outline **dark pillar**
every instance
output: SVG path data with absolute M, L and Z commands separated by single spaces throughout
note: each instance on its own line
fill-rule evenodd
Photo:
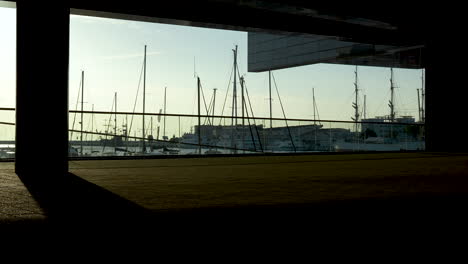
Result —
M 426 117 L 426 151 L 459 152 L 466 152 L 468 149 L 468 140 L 464 127 L 468 113 L 468 96 L 467 79 L 468 73 L 464 64 L 468 63 L 468 57 L 466 52 L 463 48 L 459 46 L 459 40 L 455 37 L 460 32 L 460 21 L 455 21 L 465 16 L 460 16 L 451 12 L 440 12 L 451 15 L 439 19 L 427 20 L 432 22 L 428 26 L 425 61 L 426 75 L 426 96 L 425 94 L 426 107 L 425 111 Z
M 47 3 L 43 1 L 17 1 L 17 86 L 16 109 L 16 158 L 15 169 L 17 174 L 42 179 L 53 179 L 64 176 L 68 171 L 68 75 L 69 53 L 69 10 L 59 1 Z

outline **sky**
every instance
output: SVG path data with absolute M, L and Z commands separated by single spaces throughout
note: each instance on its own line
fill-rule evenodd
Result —
M 222 109 L 228 87 L 233 61 L 233 48 L 238 44 L 238 60 L 240 72 L 245 78 L 255 116 L 269 117 L 268 84 L 268 73 L 247 73 L 247 32 L 233 31 L 99 18 L 71 15 L 70 26 L 69 109 L 75 109 L 80 83 L 81 71 L 85 71 L 84 92 L 84 110 L 111 111 L 115 93 L 117 93 L 117 110 L 133 112 L 143 62 L 144 46 L 147 45 L 146 98 L 146 112 L 158 113 L 163 107 L 164 97 L 164 88 L 167 87 L 167 97 L 166 112 L 176 114 L 196 114 L 196 85 L 195 72 L 200 77 L 208 105 L 213 92 L 213 88 L 217 88 L 215 115 L 229 115 L 231 110 L 232 94 L 232 84 L 227 98 L 227 102 L 223 114 Z M 352 103 L 354 99 L 354 65 L 315 64 L 273 71 L 287 118 L 313 119 L 312 88 L 314 88 L 318 112 L 321 119 L 334 120 L 349 120 L 354 114 Z M 7 8 L 0 8 L 0 30 L 2 37 L 0 44 L 0 107 L 15 107 L 15 9 Z M 369 67 L 359 66 L 358 70 L 360 94 L 366 94 L 367 116 L 388 115 L 389 109 L 387 105 L 390 98 L 390 69 L 382 67 Z M 410 115 L 417 116 L 417 89 L 421 87 L 421 70 L 394 69 L 395 92 L 397 115 Z M 283 117 L 276 91 L 273 89 L 273 117 Z M 142 112 L 142 91 L 140 86 L 136 107 L 137 112 Z M 14 122 L 14 114 L 0 115 L 0 121 Z M 177 134 L 175 126 L 176 118 L 167 121 L 173 126 L 167 134 Z M 105 120 L 97 118 L 94 122 L 97 127 L 103 126 Z M 0 138 L 8 135 L 0 126 Z M 361 105 L 363 100 L 361 95 L 359 100 Z M 73 116 L 69 122 L 73 124 Z M 86 121 L 87 127 L 91 121 Z

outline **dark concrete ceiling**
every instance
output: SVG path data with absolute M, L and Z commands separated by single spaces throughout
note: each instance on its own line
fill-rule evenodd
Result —
M 277 33 L 282 31 L 332 36 L 338 37 L 344 40 L 363 43 L 402 46 L 423 44 L 425 35 L 423 30 L 429 16 L 427 11 L 428 3 L 417 6 L 403 5 L 393 2 L 385 2 L 377 1 L 372 4 L 356 1 L 345 3 L 341 1 L 280 0 L 185 0 L 153 1 L 143 0 L 121 1 L 70 0 L 52 4 L 68 4 L 74 14 L 89 15 L 154 22 L 179 24 L 195 26 L 220 28 L 249 31 L 264 31 Z
M 230 0 L 214 0 L 192 1 L 183 0 L 171 1 L 162 1 L 155 4 L 147 4 L 151 1 L 134 0 L 126 3 L 116 2 L 106 5 L 98 1 L 77 1 L 71 1 L 71 7 L 83 10 L 90 10 L 120 14 L 119 18 L 126 18 L 125 15 L 184 21 L 190 21 L 190 25 L 254 31 L 260 29 L 270 31 L 280 31 L 306 33 L 321 35 L 337 36 L 350 41 L 366 43 L 402 46 L 403 45 L 420 45 L 423 41 L 423 36 L 419 25 L 422 15 L 415 10 L 406 8 L 402 10 L 396 7 L 390 8 L 383 8 L 377 4 L 375 8 L 365 7 L 361 4 L 337 4 L 330 1 L 304 1 L 296 0 L 290 1 L 272 0 L 252 1 Z

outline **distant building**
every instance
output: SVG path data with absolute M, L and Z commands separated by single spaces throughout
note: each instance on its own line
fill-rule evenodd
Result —
M 361 133 L 366 133 L 366 131 L 370 131 L 375 132 L 376 136 L 377 137 L 391 139 L 395 139 L 399 140 L 404 139 L 411 135 L 408 130 L 409 125 L 404 125 L 407 124 L 416 124 L 414 117 L 410 116 L 403 116 L 395 118 L 394 125 L 387 116 L 381 116 L 379 117 L 363 119 L 360 121 L 365 122 L 371 122 L 369 123 L 362 123 L 361 128 Z M 404 124 L 398 124 L 399 123 L 406 123 Z
M 337 128 L 323 129 L 321 125 L 300 125 L 296 126 L 265 128 L 261 125 L 253 126 L 244 126 L 240 125 L 234 126 L 222 126 L 202 125 L 200 128 L 200 135 L 201 145 L 234 148 L 247 150 L 282 151 L 313 151 L 329 151 L 334 142 L 338 140 L 351 138 L 351 133 L 349 129 Z M 181 142 L 196 145 L 198 144 L 198 126 L 195 126 L 194 133 L 186 133 L 181 137 Z

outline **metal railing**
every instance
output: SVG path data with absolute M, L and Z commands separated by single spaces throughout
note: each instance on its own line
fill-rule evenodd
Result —
M 421 151 L 425 149 L 424 136 L 424 124 L 415 122 L 390 122 L 384 119 L 380 121 L 359 121 L 315 120 L 311 119 L 251 117 L 246 118 L 227 116 L 176 114 L 92 111 L 82 111 L 70 110 L 69 144 L 69 157 L 130 156 L 192 155 L 287 153 L 383 151 Z M 14 140 L 10 138 L 2 138 L 2 130 L 14 131 L 14 122 L 0 121 L 0 158 L 14 158 Z M 0 113 L 14 114 L 15 108 L 0 108 Z M 83 122 L 74 115 L 83 113 Z M 146 124 L 143 131 L 143 116 Z

